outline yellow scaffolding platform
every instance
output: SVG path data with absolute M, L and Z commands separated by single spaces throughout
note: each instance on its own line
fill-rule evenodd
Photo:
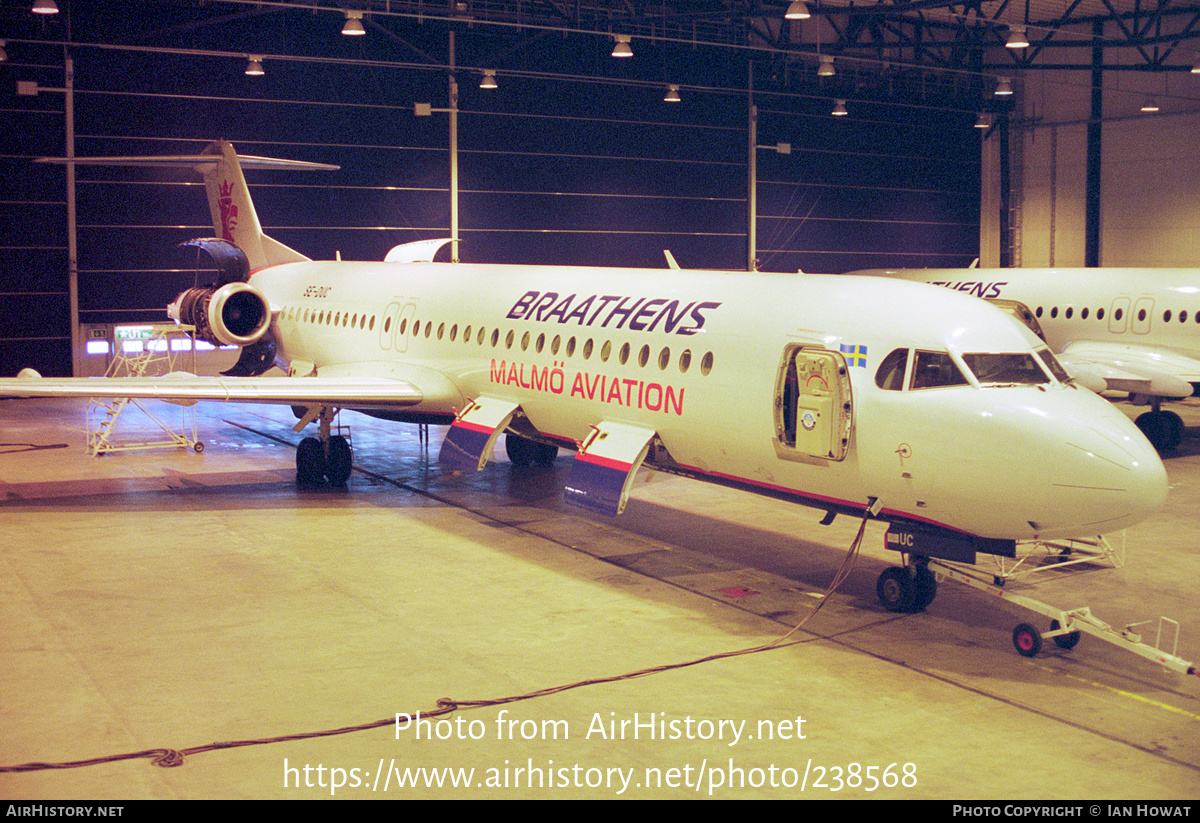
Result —
M 190 448 L 197 453 L 203 452 L 204 445 L 197 438 L 195 406 L 181 406 L 181 421 L 177 428 L 166 422 L 141 400 L 119 397 L 110 399 L 94 399 L 89 402 L 87 417 L 87 452 L 92 455 L 101 455 L 109 452 L 161 448 Z M 136 336 L 116 341 L 118 349 L 106 372 L 106 377 L 144 377 L 161 376 L 177 370 L 184 353 L 176 350 L 173 342 L 187 340 L 186 356 L 190 358 L 189 371 L 194 369 L 195 326 L 167 323 L 136 327 Z M 117 421 L 130 405 L 135 406 L 166 435 L 163 439 L 141 440 L 134 439 L 114 440 Z M 124 344 L 130 340 L 139 340 L 143 343 L 135 352 L 125 352 Z

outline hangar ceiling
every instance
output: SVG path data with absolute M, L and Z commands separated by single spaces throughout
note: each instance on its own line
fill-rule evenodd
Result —
M 810 19 L 783 22 L 790 3 L 751 0 L 699 0 L 695 2 L 634 2 L 630 0 L 365 0 L 311 0 L 301 3 L 284 0 L 154 0 L 122 4 L 122 21 L 107 20 L 111 33 L 143 38 L 172 25 L 170 14 L 190 9 L 193 19 L 175 18 L 179 31 L 235 18 L 250 19 L 290 9 L 341 16 L 348 8 L 364 12 L 365 23 L 386 26 L 389 20 L 452 21 L 499 31 L 550 31 L 607 36 L 618 33 L 649 41 L 796 55 L 815 53 L 819 48 L 830 54 L 892 64 L 941 68 L 1040 68 L 1091 61 L 1065 55 L 1102 46 L 1107 68 L 1191 69 L 1200 35 L 1200 5 L 1169 0 L 1146 2 L 1139 0 L 1006 0 L 855 2 L 815 0 L 806 4 Z M 991 48 L 1003 46 L 1014 26 L 1024 26 L 1030 47 L 987 53 Z M 25 16 L 28 0 L 7 3 L 9 22 Z
M 329 17 L 331 27 L 350 10 L 362 12 L 365 27 L 400 37 L 415 24 L 455 25 L 504 40 L 538 38 L 553 33 L 594 36 L 610 42 L 614 34 L 630 35 L 634 44 L 721 50 L 759 61 L 812 62 L 822 53 L 865 71 L 894 74 L 938 72 L 991 75 L 1053 69 L 1189 72 L 1200 57 L 1200 4 L 1163 0 L 987 0 L 896 0 L 892 2 L 817 0 L 806 3 L 809 19 L 784 21 L 790 3 L 753 0 L 700 0 L 696 2 L 640 2 L 620 0 L 313 0 L 301 3 L 284 0 L 132 0 L 98 16 L 76 2 L 73 41 L 149 47 L 198 42 L 204 29 L 239 25 L 258 29 L 269 39 L 274 32 L 274 19 L 292 13 Z M 5 0 L 1 37 L 38 37 L 38 27 L 30 24 L 29 0 Z M 1017 27 L 1023 27 L 1030 45 L 1024 49 L 1002 47 Z M 61 0 L 64 11 L 71 12 L 72 0 Z M 49 33 L 42 17 L 41 33 Z
M 1143 3 L 1138 0 L 1051 0 L 946 2 L 942 0 L 912 0 L 908 2 L 807 2 L 810 19 L 783 22 L 790 3 L 723 0 L 678 3 L 613 0 L 594 2 L 507 0 L 450 0 L 446 2 L 378 0 L 354 4 L 372 15 L 466 21 L 485 26 L 601 34 L 620 33 L 643 39 L 795 55 L 824 53 L 878 63 L 951 69 L 1033 69 L 1090 63 L 1092 48 L 1103 47 L 1106 67 L 1189 70 L 1195 58 L 1194 41 L 1200 33 L 1200 6 L 1169 0 Z M 1030 44 L 1027 49 L 991 50 L 1003 46 L 1015 26 L 1024 26 Z M 346 3 L 259 3 L 246 0 L 244 5 L 345 9 Z M 1088 56 L 1082 59 L 1063 55 L 1084 50 Z

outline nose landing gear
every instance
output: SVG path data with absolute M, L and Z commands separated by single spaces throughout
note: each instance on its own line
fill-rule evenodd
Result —
M 876 591 L 881 604 L 890 611 L 904 613 L 922 612 L 935 598 L 937 590 L 936 579 L 928 566 L 929 558 L 917 557 L 904 567 L 890 567 L 881 574 L 877 581 Z

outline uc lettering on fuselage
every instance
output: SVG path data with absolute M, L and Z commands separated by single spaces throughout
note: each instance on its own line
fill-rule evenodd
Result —
M 627 326 L 630 330 L 692 335 L 704 326 L 706 311 L 718 308 L 722 303 L 708 301 L 683 303 L 679 300 L 635 298 L 630 296 L 592 295 L 581 298 L 576 294 L 562 296 L 555 292 L 528 291 L 519 298 L 506 315 L 510 319 L 565 324 L 573 322 L 580 326 L 621 329 Z

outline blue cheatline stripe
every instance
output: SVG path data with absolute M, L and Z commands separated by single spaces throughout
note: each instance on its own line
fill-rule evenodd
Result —
M 479 460 L 485 449 L 491 436 L 491 432 L 481 427 L 464 425 L 457 421 L 450 429 L 443 441 L 439 454 L 439 463 L 455 469 L 466 471 L 474 471 L 478 469 Z
M 627 479 L 630 466 L 613 461 L 596 462 L 589 460 L 583 455 L 577 455 L 573 461 L 571 471 L 565 487 L 565 502 L 586 509 L 614 517 L 619 511 L 621 493 Z

